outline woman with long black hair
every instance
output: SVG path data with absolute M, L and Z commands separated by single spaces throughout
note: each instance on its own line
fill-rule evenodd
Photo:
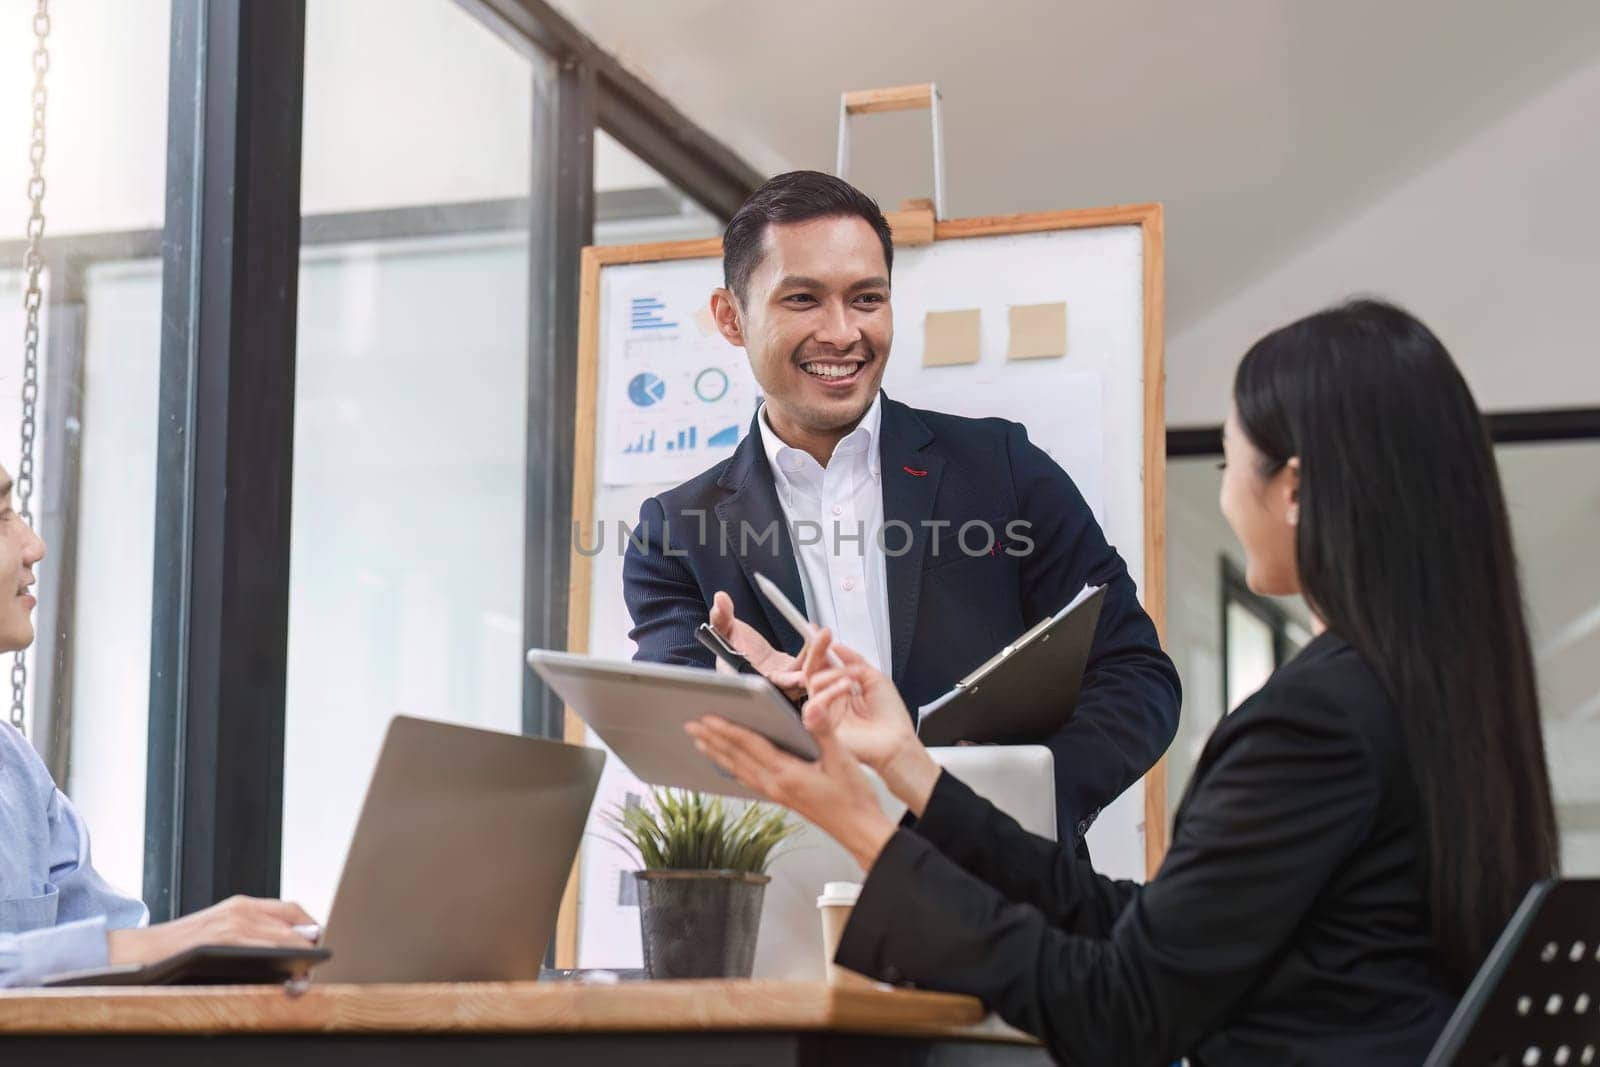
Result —
M 841 646 L 842 670 L 826 665 L 826 634 L 807 650 L 808 722 L 824 753 L 815 764 L 788 757 L 756 735 L 710 717 L 689 727 L 700 747 L 748 786 L 799 812 L 842 842 L 869 873 L 836 960 L 867 975 L 980 996 L 1010 1022 L 1040 1037 L 1062 1062 L 1161 1064 L 1187 1053 L 1195 1063 L 1419 1063 L 1524 892 L 1557 869 L 1557 839 L 1530 652 L 1506 510 L 1490 444 L 1468 388 L 1443 346 L 1418 320 L 1385 303 L 1361 300 L 1308 317 L 1263 337 L 1239 364 L 1227 426 L 1221 508 L 1244 548 L 1249 587 L 1265 595 L 1303 594 L 1321 633 L 1213 731 L 1177 813 L 1171 849 L 1155 878 L 1145 885 L 1107 880 L 1059 845 L 1030 835 L 938 767 L 918 743 L 893 684 Z M 899 828 L 879 810 L 857 760 L 871 764 L 914 816 Z

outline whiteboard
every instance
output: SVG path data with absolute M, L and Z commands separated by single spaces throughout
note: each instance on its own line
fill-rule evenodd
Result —
M 1147 553 L 1159 551 L 1159 507 L 1165 430 L 1160 421 L 1160 208 L 1153 205 L 1114 212 L 1072 212 L 939 224 L 934 244 L 896 249 L 892 296 L 895 333 L 882 385 L 887 395 L 910 405 L 969 416 L 999 416 L 1015 421 L 1071 475 L 1140 587 L 1147 610 L 1160 621 L 1159 557 L 1155 589 L 1146 588 Z M 722 283 L 720 248 L 713 242 L 586 250 L 574 520 L 572 649 L 624 660 L 635 652 L 622 591 L 623 548 L 643 502 L 727 458 L 747 430 L 761 397 L 743 352 L 716 333 L 709 314 L 710 293 Z M 637 910 L 632 901 L 632 859 L 612 842 L 604 814 L 647 790 L 616 759 L 609 759 L 578 866 L 577 917 L 564 916 L 563 932 L 576 935 L 576 966 L 639 967 Z M 1098 869 L 1112 877 L 1142 879 L 1147 872 L 1146 809 L 1164 819 L 1164 803 L 1147 805 L 1147 789 L 1135 786 L 1104 810 L 1088 836 Z M 1066 351 L 1059 358 L 1008 359 L 1011 307 L 1065 303 Z M 926 313 L 975 310 L 980 317 L 977 363 L 926 367 L 923 360 Z

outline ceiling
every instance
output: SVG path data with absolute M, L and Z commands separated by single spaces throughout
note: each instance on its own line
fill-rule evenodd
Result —
M 1174 333 L 1483 127 L 1581 67 L 1600 60 L 1600 5 L 1584 0 L 1507 4 L 1497 0 L 1240 0 L 1223 4 L 994 0 L 977 5 L 906 0 L 814 0 L 804 5 L 757 0 L 555 0 L 586 33 L 759 169 L 832 168 L 840 91 L 936 80 L 944 97 L 948 208 L 956 216 L 1163 200 L 1167 205 L 1168 327 Z M 926 120 L 910 113 L 861 117 L 852 128 L 853 179 L 888 204 L 931 191 Z

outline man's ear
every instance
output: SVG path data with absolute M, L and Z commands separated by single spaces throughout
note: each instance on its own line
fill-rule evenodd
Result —
M 718 288 L 712 292 L 710 306 L 713 319 L 719 332 L 729 343 L 738 347 L 745 347 L 741 318 L 736 298 L 730 289 Z

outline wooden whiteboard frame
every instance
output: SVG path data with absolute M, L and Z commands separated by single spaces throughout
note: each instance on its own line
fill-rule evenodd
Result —
M 937 221 L 934 230 L 934 241 L 1134 225 L 1142 231 L 1142 280 L 1144 420 L 1144 562 L 1141 599 L 1164 644 L 1166 595 L 1165 551 L 1164 260 L 1164 217 L 1161 203 L 1149 203 L 1102 208 Z M 606 266 L 722 256 L 721 239 L 708 239 L 623 246 L 588 246 L 582 251 L 572 514 L 576 522 L 592 518 L 595 482 L 601 271 Z M 1164 755 L 1144 777 L 1146 877 L 1153 876 L 1167 849 L 1166 759 Z M 574 548 L 570 559 L 567 649 L 587 653 L 590 622 L 591 559 Z M 578 864 L 576 859 L 562 902 L 556 937 L 557 967 L 576 967 L 578 928 Z M 582 720 L 569 710 L 564 713 L 564 739 L 581 744 L 585 735 Z

